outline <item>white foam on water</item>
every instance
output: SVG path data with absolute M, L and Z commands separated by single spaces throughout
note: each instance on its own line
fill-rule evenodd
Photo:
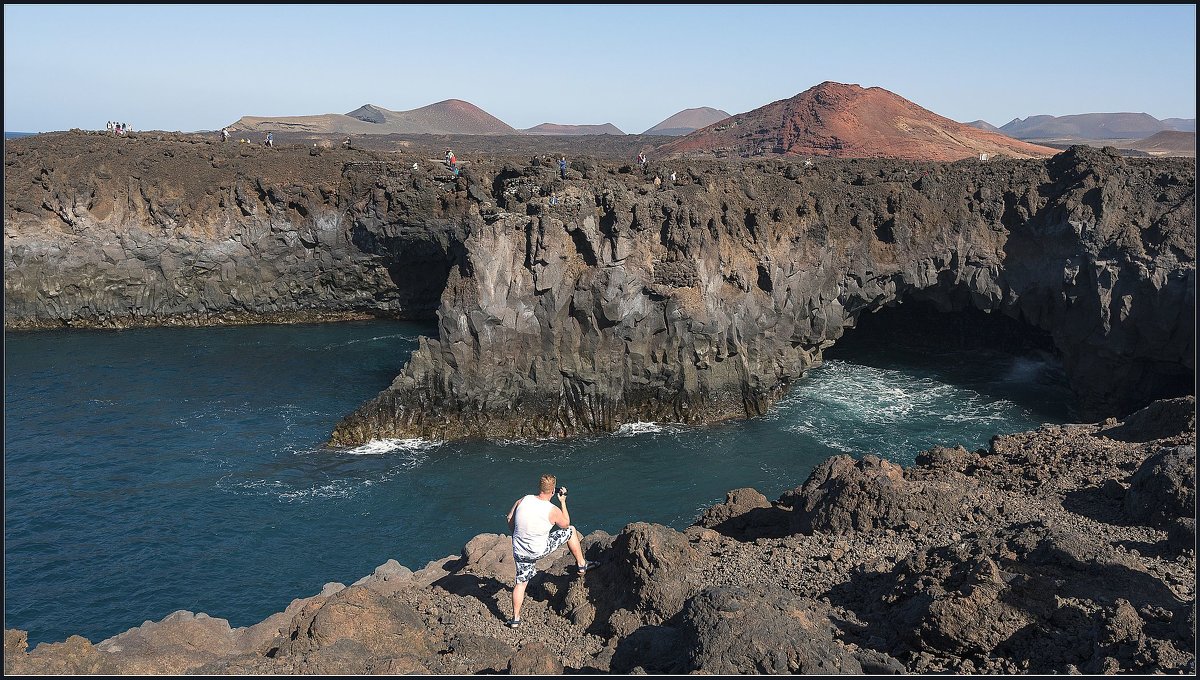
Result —
M 301 479 L 286 481 L 275 479 L 250 479 L 234 480 L 228 475 L 217 482 L 217 489 L 236 495 L 248 495 L 273 497 L 282 502 L 307 502 L 319 499 L 352 498 L 360 491 L 385 483 L 418 467 L 428 459 L 428 451 L 442 444 L 438 442 L 416 438 L 376 440 L 353 449 L 336 451 L 337 453 L 358 456 L 380 456 L 380 462 L 371 464 L 366 468 L 356 465 L 349 469 L 339 467 L 346 476 L 316 481 Z M 288 445 L 283 450 L 294 455 L 311 456 L 328 456 L 330 449 L 299 445 Z M 303 473 L 308 477 L 313 473 Z
M 278 500 L 285 502 L 301 502 L 321 498 L 348 498 L 354 496 L 356 487 L 360 485 L 345 479 L 338 479 L 330 482 L 305 489 L 297 489 L 283 492 L 278 494 Z
M 276 495 L 283 489 L 287 488 L 285 484 L 276 480 L 267 480 L 263 479 L 253 480 L 229 481 L 229 476 L 225 476 L 216 483 L 217 488 L 235 495 Z
M 969 388 L 947 384 L 928 377 L 911 375 L 898 370 L 884 369 L 832 360 L 815 370 L 779 404 L 779 418 L 792 421 L 785 429 L 810 436 L 830 448 L 855 453 L 879 453 L 902 446 L 921 446 L 909 438 L 905 431 L 928 429 L 920 421 L 939 421 L 959 428 L 1005 422 L 1015 415 L 1026 415 L 1013 403 L 1004 399 L 993 400 Z M 1022 367 L 1022 371 L 1041 371 L 1041 363 L 1036 368 Z M 947 431 L 947 443 L 959 443 L 948 441 L 957 435 Z
M 496 439 L 489 442 L 490 444 L 501 447 L 514 447 L 521 448 L 546 446 L 561 442 L 562 440 L 550 437 L 538 439 L 515 438 L 509 439 Z
M 417 438 L 390 438 L 386 439 L 373 440 L 344 452 L 353 455 L 382 455 L 398 451 L 403 452 L 416 452 L 425 451 L 440 446 L 441 442 Z
M 373 342 L 383 340 L 397 339 L 398 338 L 411 341 L 416 339 L 417 336 L 413 336 L 406 334 L 391 334 L 393 335 L 374 336 L 376 337 L 352 340 L 340 343 L 335 343 L 327 345 L 322 349 L 326 350 L 330 350 L 355 344 L 366 342 Z
M 655 422 L 648 422 L 638 421 L 631 423 L 623 423 L 613 434 L 613 436 L 630 437 L 648 433 L 657 433 L 665 431 L 664 427 Z

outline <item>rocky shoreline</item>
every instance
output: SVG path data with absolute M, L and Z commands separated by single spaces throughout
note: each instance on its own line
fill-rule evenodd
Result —
M 183 135 L 139 135 L 125 139 L 75 132 L 12 140 L 5 145 L 5 329 L 224 323 L 371 316 L 438 320 L 438 337 L 426 339 L 388 389 L 337 424 L 330 442 L 348 446 L 383 437 L 465 438 L 560 437 L 613 429 L 628 421 L 700 423 L 761 414 L 865 313 L 920 300 L 947 312 L 975 309 L 1008 317 L 1052 338 L 1085 419 L 1124 415 L 1156 399 L 1191 394 L 1194 388 L 1195 167 L 1184 159 L 1124 159 L 1111 151 L 1077 147 L 1049 159 L 943 163 L 839 159 L 679 160 L 639 167 L 591 157 L 572 158 L 565 181 L 548 158 L 499 154 L 469 159 L 458 177 L 437 161 L 442 152 L 410 143 L 393 151 L 294 146 L 272 149 Z
M 631 523 L 614 536 L 594 531 L 583 541 L 587 555 L 603 565 L 581 579 L 567 573 L 567 555 L 553 555 L 530 588 L 520 630 L 504 628 L 513 570 L 508 536 L 483 533 L 467 543 L 461 554 L 432 562 L 415 573 L 391 560 L 349 587 L 333 583 L 252 627 L 231 629 L 226 620 L 180 611 L 95 644 L 79 636 L 28 650 L 24 631 L 5 630 L 4 674 L 163 674 L 560 673 L 564 672 L 663 673 L 1195 673 L 1195 397 L 1160 400 L 1120 421 L 1054 426 L 994 438 L 988 449 L 933 448 L 906 469 L 875 456 L 836 456 L 819 465 L 806 482 L 771 502 L 752 489 L 736 489 L 682 532 L 656 524 Z

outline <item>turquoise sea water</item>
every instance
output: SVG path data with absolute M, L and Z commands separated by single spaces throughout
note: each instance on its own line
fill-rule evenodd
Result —
M 992 435 L 1066 420 L 1068 397 L 1054 360 L 1047 356 L 906 345 L 894 337 L 845 339 L 768 416 L 707 427 L 630 424 L 614 434 L 566 441 L 434 444 L 420 441 L 382 441 L 348 451 L 322 447 L 337 420 L 388 385 L 429 325 L 392 320 L 317 325 L 10 333 L 5 335 L 4 525 L 5 627 L 29 630 L 31 644 L 81 634 L 95 642 L 182 608 L 228 619 L 233 626 L 251 625 L 331 581 L 351 583 L 391 557 L 414 569 L 459 550 L 473 534 L 507 531 L 504 517 L 513 500 L 532 489 L 541 471 L 552 471 L 571 489 L 572 517 L 584 534 L 600 528 L 614 534 L 630 521 L 654 521 L 682 529 L 732 488 L 754 486 L 771 498 L 802 483 L 815 464 L 834 453 L 878 453 L 905 463 L 935 443 L 984 447 Z

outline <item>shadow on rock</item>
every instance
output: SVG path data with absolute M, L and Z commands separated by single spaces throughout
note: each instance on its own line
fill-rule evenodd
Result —
M 1098 433 L 1111 439 L 1128 442 L 1146 442 L 1173 437 L 1195 430 L 1196 410 L 1196 403 L 1194 395 L 1179 398 L 1156 401 L 1130 415 L 1121 423 L 1103 430 Z
M 779 538 L 791 534 L 792 514 L 789 509 L 769 503 L 766 497 L 753 488 L 740 488 L 727 493 L 726 502 L 711 507 L 697 520 L 696 525 L 714 530 L 728 537 L 745 542 L 763 538 Z
M 503 612 L 497 603 L 497 594 L 507 589 L 506 585 L 493 578 L 461 573 L 452 573 L 433 582 L 432 585 L 455 595 L 475 598 L 485 605 L 500 620 L 506 619 L 508 615 Z
M 611 661 L 611 673 L 630 673 L 640 671 L 648 673 L 679 673 L 686 660 L 681 644 L 681 634 L 676 628 L 668 626 L 647 625 L 635 630 L 618 642 Z
M 1063 509 L 1105 524 L 1117 526 L 1135 526 L 1139 523 L 1129 518 L 1123 507 L 1124 489 L 1116 480 L 1109 480 L 1104 485 L 1083 488 L 1065 493 L 1062 502 Z

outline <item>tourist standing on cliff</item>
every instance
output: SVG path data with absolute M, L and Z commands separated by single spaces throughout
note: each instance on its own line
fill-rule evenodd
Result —
M 264 142 L 267 147 L 273 147 L 273 132 L 268 132 Z
M 230 136 L 228 128 L 223 128 L 221 132 L 222 136 L 222 140 L 223 142 L 228 140 Z
M 567 164 L 564 156 L 560 158 L 559 163 L 560 174 L 562 179 L 565 180 L 566 178 L 566 174 Z
M 583 554 L 578 533 L 571 524 L 566 500 L 567 490 L 564 486 L 555 490 L 556 476 L 544 473 L 539 479 L 539 494 L 527 495 L 516 501 L 507 517 L 509 527 L 512 532 L 513 554 L 516 572 L 513 593 L 513 616 L 505 622 L 507 626 L 514 628 L 521 625 L 520 613 L 528 583 L 537 573 L 535 562 L 551 554 L 565 543 L 576 562 L 577 574 L 582 575 L 595 566 L 595 562 L 585 560 Z M 560 507 L 556 507 L 550 501 L 552 496 L 557 497 Z

